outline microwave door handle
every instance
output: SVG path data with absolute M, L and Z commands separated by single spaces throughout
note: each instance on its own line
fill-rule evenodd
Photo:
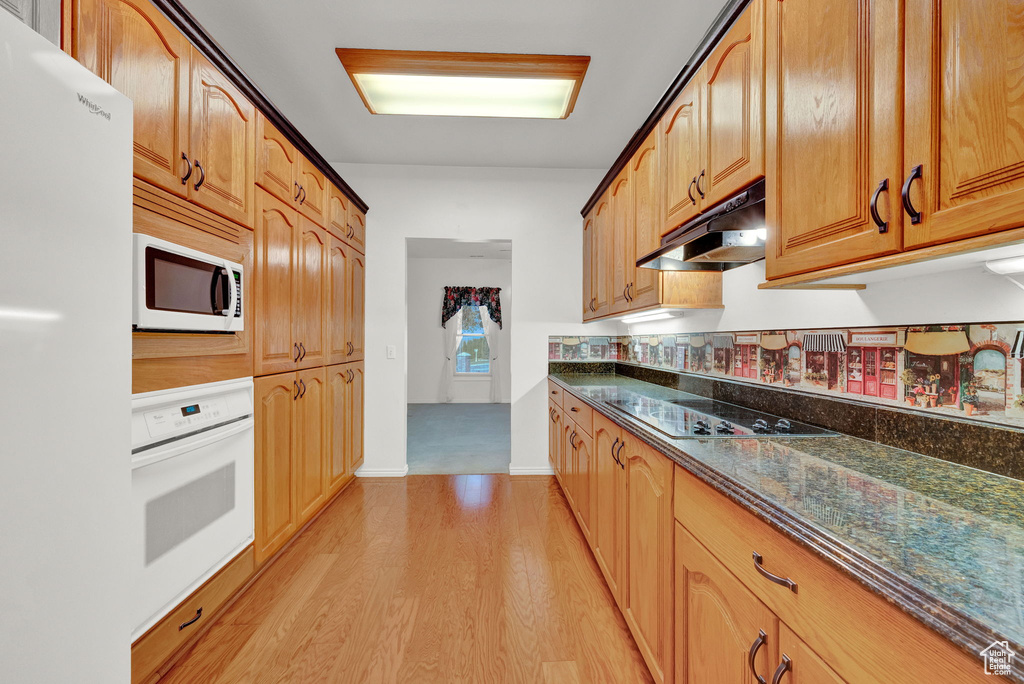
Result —
M 229 319 L 234 317 L 239 295 L 238 288 L 238 284 L 235 279 L 233 271 L 229 263 L 225 259 L 224 266 L 228 280 L 230 294 L 228 306 L 227 310 L 223 312 Z

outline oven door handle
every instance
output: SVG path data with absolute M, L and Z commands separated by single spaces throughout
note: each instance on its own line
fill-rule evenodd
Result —
M 141 453 L 132 456 L 131 467 L 133 471 L 148 466 L 176 457 L 188 452 L 214 444 L 225 439 L 254 428 L 254 420 L 251 416 L 237 422 L 203 433 L 183 436 L 167 444 L 151 448 Z

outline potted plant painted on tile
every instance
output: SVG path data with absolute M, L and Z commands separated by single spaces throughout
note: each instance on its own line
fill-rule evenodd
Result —
M 926 376 L 931 386 L 931 394 L 938 394 L 938 383 L 942 375 L 936 373 Z
M 913 406 L 916 402 L 916 398 L 913 392 L 914 386 L 918 384 L 919 381 L 915 372 L 912 369 L 908 368 L 902 372 L 900 377 L 905 389 L 905 398 L 908 405 Z
M 928 402 L 927 391 L 922 384 L 918 384 L 914 387 L 913 392 L 916 397 L 918 406 L 923 407 L 928 407 Z
M 964 409 L 967 416 L 972 416 L 974 413 L 980 401 L 975 385 L 969 384 L 961 400 L 964 406 Z

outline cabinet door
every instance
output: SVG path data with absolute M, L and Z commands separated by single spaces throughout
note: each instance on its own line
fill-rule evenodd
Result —
M 298 188 L 297 179 L 298 153 L 295 147 L 262 115 L 258 115 L 257 139 L 257 160 L 256 183 L 265 190 L 271 193 L 284 202 L 294 206 Z
M 594 211 L 595 218 L 591 260 L 592 268 L 592 296 L 594 300 L 594 318 L 610 315 L 612 308 L 611 302 L 612 290 L 612 273 L 613 227 L 611 205 L 608 192 L 598 202 Z
M 664 219 L 661 234 L 665 234 L 699 214 L 702 206 L 698 194 L 694 188 L 702 163 L 700 127 L 700 92 L 699 79 L 693 79 L 682 91 L 660 122 L 659 129 L 662 173 L 662 200 L 664 208 Z
M 1021 71 L 1024 54 L 1024 4 L 1019 0 L 943 0 L 906 0 L 905 152 L 902 179 L 909 177 L 915 167 L 921 165 L 921 178 L 911 184 L 910 197 L 913 208 L 921 213 L 921 221 L 914 225 L 904 213 L 905 247 L 915 248 L 1024 226 L 1024 98 L 1021 94 Z
M 613 423 L 595 412 L 594 423 L 594 475 L 596 479 L 595 496 L 592 507 L 593 515 L 592 538 L 595 558 L 617 603 L 622 604 L 622 580 L 624 568 L 622 564 L 622 546 L 624 538 L 625 510 L 625 480 L 624 471 L 615 458 L 615 451 L 621 443 L 620 431 Z
M 327 366 L 327 394 L 324 421 L 327 431 L 325 466 L 325 475 L 327 495 L 332 495 L 342 486 L 351 474 L 349 467 L 351 460 L 349 453 L 349 415 L 350 411 L 349 390 L 350 377 L 347 366 L 341 365 Z
M 288 540 L 297 528 L 296 509 L 292 495 L 294 474 L 292 461 L 293 439 L 293 414 L 298 392 L 296 373 L 287 373 L 255 379 L 255 554 L 257 563 L 261 563 L 268 558 Z
M 845 684 L 845 680 L 840 677 L 784 623 L 779 622 L 779 659 L 770 681 L 779 684 Z
M 261 189 L 257 193 L 257 217 L 254 234 L 254 275 L 252 279 L 255 304 L 253 308 L 256 315 L 255 328 L 254 375 L 263 375 L 295 369 L 298 352 L 293 331 L 293 324 L 295 299 L 293 295 L 293 253 L 298 222 L 297 212 L 288 205 Z
M 593 256 L 595 247 L 594 243 L 595 227 L 594 210 L 592 209 L 583 220 L 583 279 L 582 288 L 583 320 L 587 321 L 594 317 L 594 293 L 593 288 L 594 266 Z
M 300 347 L 300 358 L 297 365 L 301 368 L 323 366 L 326 356 L 324 313 L 325 307 L 324 289 L 328 247 L 326 232 L 303 216 L 299 216 L 296 237 L 295 262 L 293 271 L 294 315 L 294 336 Z
M 766 219 L 769 232 L 765 272 L 770 279 L 820 269 L 900 251 L 902 244 L 902 217 L 900 209 L 899 181 L 902 167 L 900 116 L 902 93 L 899 64 L 902 56 L 900 0 L 789 0 L 767 3 L 766 134 Z M 869 214 L 873 193 L 885 181 L 889 190 L 878 193 L 877 212 L 889 224 L 883 233 Z
M 324 174 L 302 155 L 299 155 L 298 174 L 298 182 L 301 188 L 301 193 L 298 200 L 300 212 L 319 226 L 324 226 L 326 219 L 326 210 L 328 199 L 328 185 Z
M 549 419 L 548 423 L 549 433 L 549 461 L 553 469 L 557 472 L 558 464 L 558 445 L 560 444 L 561 432 L 561 427 L 558 422 L 557 407 L 553 400 L 549 399 Z
M 349 218 L 349 222 L 351 229 L 351 235 L 349 239 L 349 244 L 356 248 L 360 252 L 365 254 L 366 224 L 365 214 L 357 207 L 350 203 Z
M 350 295 L 348 323 L 351 347 L 349 361 L 360 360 L 364 359 L 365 301 L 365 257 L 357 252 L 352 252 L 349 264 L 349 291 Z
M 631 172 L 633 188 L 634 236 L 630 266 L 633 272 L 630 291 L 630 308 L 637 309 L 658 305 L 661 301 L 660 272 L 651 269 L 634 267 L 636 260 L 656 250 L 660 245 L 660 236 L 662 224 L 661 211 L 661 193 L 660 160 L 658 144 L 659 137 L 656 131 L 650 134 L 631 161 Z
M 626 604 L 624 614 L 636 642 L 656 682 L 671 681 L 673 669 L 672 627 L 673 623 L 672 549 L 673 521 L 673 464 L 668 458 L 631 436 L 624 436 L 626 442 L 619 459 L 625 464 L 627 493 L 626 506 L 628 528 L 626 546 L 627 582 L 624 596 Z M 697 679 L 691 681 L 718 681 Z
M 218 71 L 201 53 L 193 49 L 191 55 L 191 85 L 190 134 L 192 155 L 196 167 L 188 186 L 191 200 L 227 218 L 249 227 L 253 226 L 253 201 L 255 169 L 255 134 L 256 122 L 255 109 L 225 76 Z
M 294 495 L 297 508 L 297 524 L 301 526 L 322 506 L 326 499 L 325 479 L 324 474 L 326 446 L 326 426 L 324 420 L 324 409 L 327 393 L 325 369 L 321 367 L 298 372 L 299 395 L 295 403 L 295 449 L 293 453 L 295 491 Z
M 575 429 L 574 423 L 565 412 L 562 412 L 562 418 L 560 422 L 562 429 L 562 433 L 559 470 L 562 475 L 562 485 L 571 509 L 575 511 L 576 507 L 575 500 L 575 487 L 573 450 L 572 445 Z
M 577 428 L 577 433 L 575 438 L 574 463 L 574 480 L 576 488 L 574 494 L 577 512 L 584 536 L 593 546 L 592 524 L 592 507 L 591 503 L 594 480 L 594 470 L 593 463 L 594 443 L 592 438 Z
M 629 310 L 630 306 L 628 289 L 631 284 L 635 268 L 634 249 L 634 236 L 633 193 L 629 165 L 627 165 L 613 182 L 610 189 L 611 215 L 610 227 L 612 250 L 612 279 L 611 312 L 618 313 Z
M 182 34 L 149 2 L 135 3 L 118 0 L 75 0 L 73 7 L 74 37 L 71 43 L 72 54 L 80 62 L 133 101 L 133 120 L 134 175 L 179 196 L 187 196 L 187 185 L 181 181 L 189 169 L 189 90 L 191 46 Z
M 778 659 L 778 619 L 682 526 L 675 522 L 675 625 L 676 681 L 681 683 L 722 682 L 756 684 L 755 673 L 750 670 L 749 651 L 759 642 L 753 664 L 760 681 L 769 681 Z M 829 680 L 808 679 L 817 683 Z
M 325 294 L 327 310 L 325 323 L 327 331 L 327 364 L 345 363 L 350 360 L 349 301 L 350 297 L 349 286 L 349 265 L 351 260 L 352 250 L 349 246 L 334 236 L 330 236 L 330 246 L 328 257 Z
M 340 240 L 350 242 L 351 229 L 349 223 L 350 204 L 348 198 L 332 184 L 328 184 L 328 197 L 326 227 L 329 232 Z
M 699 79 L 703 88 L 701 100 L 703 118 L 701 128 L 704 139 L 704 165 L 700 171 L 695 189 L 706 207 L 713 207 L 764 175 L 764 0 L 754 0 L 732 26 L 706 61 Z
M 363 362 L 346 364 L 350 375 L 348 399 L 349 408 L 348 421 L 348 435 L 349 439 L 347 453 L 349 457 L 348 470 L 353 474 L 364 462 L 363 440 L 364 434 L 364 397 L 365 383 Z

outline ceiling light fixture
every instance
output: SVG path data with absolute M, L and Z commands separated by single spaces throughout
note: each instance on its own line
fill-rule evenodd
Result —
M 337 48 L 336 52 L 365 106 L 373 114 L 565 119 L 573 110 L 590 58 L 586 56 L 405 51 Z

